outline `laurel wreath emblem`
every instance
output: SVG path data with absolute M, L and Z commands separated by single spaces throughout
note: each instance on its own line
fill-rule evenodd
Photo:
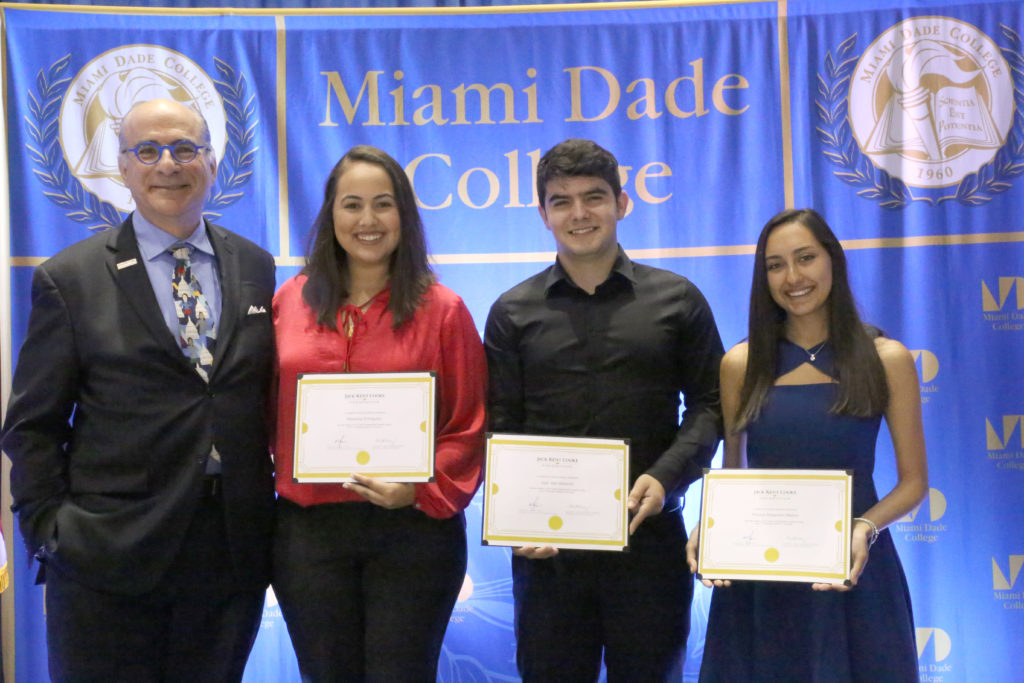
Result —
M 34 166 L 34 174 L 44 187 L 44 195 L 55 204 L 67 210 L 65 215 L 73 221 L 86 224 L 89 230 L 103 230 L 120 225 L 125 218 L 116 207 L 88 190 L 71 172 L 65 159 L 60 141 L 59 114 L 70 78 L 67 72 L 71 57 L 70 53 L 37 74 L 35 92 L 29 91 L 29 114 L 26 119 L 30 141 L 26 146 Z M 216 191 L 211 195 L 204 215 L 218 219 L 221 214 L 211 209 L 222 209 L 238 201 L 243 195 L 242 188 L 251 180 L 256 150 L 256 132 L 259 121 L 256 115 L 255 95 L 249 95 L 245 78 L 224 61 L 214 57 L 216 68 L 223 80 L 213 80 L 224 104 L 227 134 L 225 154 L 218 167 Z
M 117 208 L 88 191 L 71 173 L 65 160 L 59 138 L 59 113 L 70 77 L 65 74 L 72 55 L 68 54 L 55 62 L 46 70 L 40 70 L 36 78 L 37 93 L 29 92 L 29 110 L 32 118 L 26 117 L 28 134 L 34 144 L 25 144 L 35 166 L 34 172 L 45 188 L 44 195 L 57 205 L 68 210 L 65 215 L 78 223 L 87 223 L 90 230 L 99 230 L 119 225 L 123 219 Z
M 823 73 L 817 75 L 817 97 L 815 104 L 820 125 L 816 127 L 826 157 L 839 168 L 834 174 L 844 182 L 858 188 L 858 195 L 879 202 L 882 207 L 889 209 L 902 209 L 910 200 L 925 201 L 933 205 L 952 198 L 967 206 L 976 206 L 986 203 L 1012 186 L 1011 180 L 1024 172 L 1024 60 L 1021 37 L 1009 27 L 1001 25 L 1001 31 L 1009 46 L 999 46 L 1010 67 L 1014 91 L 1015 114 L 1006 142 L 990 162 L 962 179 L 954 194 L 936 197 L 923 193 L 914 195 L 900 179 L 877 167 L 860 150 L 852 135 L 848 115 L 849 80 L 861 55 L 853 52 L 857 37 L 856 32 L 826 54 Z
M 226 119 L 227 141 L 224 156 L 218 167 L 218 189 L 210 198 L 208 209 L 223 208 L 236 202 L 243 194 L 240 190 L 251 180 L 256 150 L 256 131 L 259 121 L 256 115 L 256 94 L 247 96 L 247 87 L 244 75 L 238 74 L 223 60 L 214 57 L 215 67 L 225 80 L 213 80 L 224 104 Z M 204 213 L 213 218 L 220 218 L 220 213 L 208 210 Z

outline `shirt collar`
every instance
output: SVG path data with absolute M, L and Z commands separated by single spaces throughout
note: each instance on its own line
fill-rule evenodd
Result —
M 610 281 L 616 275 L 626 279 L 632 284 L 636 284 L 636 278 L 634 272 L 634 264 L 619 244 L 617 254 L 606 282 Z M 576 287 L 556 255 L 556 263 L 550 268 L 545 283 L 545 292 L 550 293 L 555 286 L 562 282 L 567 286 Z
M 137 211 L 132 214 L 132 223 L 141 255 L 145 260 L 150 261 L 160 256 L 175 244 L 182 242 L 190 245 L 198 251 L 211 256 L 215 256 L 206 228 L 205 221 L 201 220 L 190 236 L 183 240 L 179 239 L 156 226 Z

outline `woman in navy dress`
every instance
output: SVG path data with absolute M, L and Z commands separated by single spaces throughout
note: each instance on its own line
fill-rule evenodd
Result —
M 887 527 L 918 506 L 929 489 L 918 380 L 914 360 L 906 347 L 861 323 L 848 282 L 845 257 L 837 238 L 819 214 L 808 209 L 783 211 L 768 222 L 758 239 L 751 292 L 748 340 L 729 350 L 721 365 L 721 392 L 725 431 L 724 467 L 847 469 L 854 471 L 851 586 L 758 581 L 703 581 L 714 588 L 700 678 L 701 682 L 910 682 L 919 680 L 910 597 L 903 570 Z M 898 479 L 893 489 L 879 499 L 873 480 L 875 442 L 883 416 L 894 444 Z M 686 548 L 691 570 L 695 570 L 699 535 L 693 533 Z

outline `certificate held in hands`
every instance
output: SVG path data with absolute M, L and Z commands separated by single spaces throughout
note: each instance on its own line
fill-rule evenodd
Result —
M 532 546 L 549 545 L 559 548 L 602 550 L 622 550 L 628 546 L 628 521 L 627 502 L 629 478 L 629 443 L 625 440 L 501 434 L 490 434 L 487 439 L 486 468 L 482 541 L 486 545 L 513 546 Z
M 353 472 L 393 482 L 425 482 L 434 479 L 434 457 L 435 375 L 431 372 L 373 373 L 299 374 L 297 382 L 293 479 L 298 483 L 333 483 L 352 481 Z
M 705 471 L 703 482 L 697 578 L 707 579 L 792 581 L 797 582 L 848 584 L 850 577 L 850 549 L 852 473 L 840 470 L 732 469 Z

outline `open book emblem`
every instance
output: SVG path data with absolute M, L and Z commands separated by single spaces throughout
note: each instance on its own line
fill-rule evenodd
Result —
M 957 188 L 966 177 L 995 162 L 997 152 L 1007 144 L 1015 118 L 1013 72 L 1004 55 L 1005 51 L 977 27 L 949 16 L 914 17 L 893 25 L 877 37 L 856 57 L 856 36 L 849 37 L 827 61 L 824 73 L 819 76 L 819 127 L 829 159 L 845 169 L 837 175 L 850 184 L 866 187 L 866 196 L 878 196 L 892 208 L 911 198 L 935 202 L 960 196 Z M 907 185 L 910 192 L 890 191 L 886 175 Z M 1007 184 L 983 188 L 975 181 L 973 191 L 995 192 L 1007 189 Z M 855 146 L 846 144 L 851 132 Z M 995 168 L 988 176 L 1000 174 Z M 867 166 L 861 154 L 871 161 Z M 844 103 L 842 92 L 849 92 Z M 850 122 L 845 133 L 843 122 Z
M 969 148 L 994 150 L 1002 146 L 1004 140 L 993 118 L 981 68 L 964 68 L 963 61 L 953 48 L 933 40 L 922 40 L 905 47 L 894 55 L 885 72 L 891 87 L 882 112 L 862 150 L 869 155 L 895 153 L 933 162 L 948 161 Z

